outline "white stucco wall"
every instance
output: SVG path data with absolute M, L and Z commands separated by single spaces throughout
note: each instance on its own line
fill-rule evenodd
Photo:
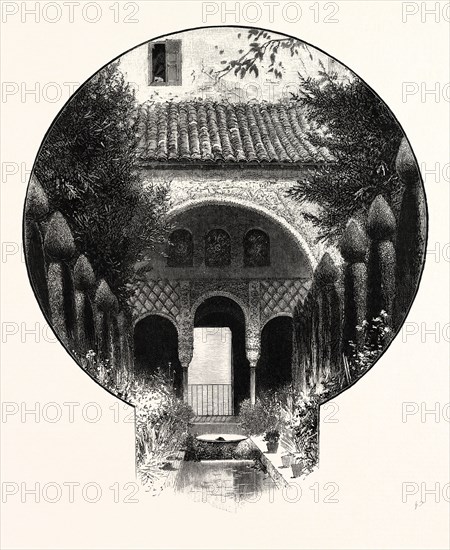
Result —
M 284 97 L 290 97 L 290 93 L 298 90 L 298 72 L 308 76 L 317 76 L 321 61 L 327 68 L 332 68 L 343 74 L 348 72 L 343 66 L 314 48 L 300 51 L 298 57 L 292 57 L 288 51 L 280 49 L 277 56 L 284 66 L 283 79 L 277 79 L 267 71 L 269 59 L 262 60 L 258 77 L 247 74 L 243 80 L 229 72 L 217 86 L 208 74 L 211 68 L 217 70 L 223 67 L 220 61 L 239 58 L 239 50 L 247 51 L 249 46 L 246 30 L 237 28 L 218 28 L 200 29 L 166 36 L 170 39 L 182 40 L 182 86 L 152 86 L 148 84 L 148 43 L 134 49 L 120 58 L 120 67 L 129 82 L 133 83 L 138 101 L 143 102 L 149 99 L 160 101 L 171 99 L 183 99 L 196 97 L 220 99 L 227 99 L 231 101 L 247 101 L 255 98 L 259 100 L 276 101 Z M 276 34 L 272 33 L 272 38 L 278 38 Z M 219 54 L 223 49 L 224 55 Z

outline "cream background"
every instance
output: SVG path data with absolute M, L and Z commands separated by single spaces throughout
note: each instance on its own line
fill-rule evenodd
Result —
M 435 503 L 432 497 L 415 510 L 419 495 L 402 504 L 401 487 L 403 482 L 449 483 L 449 422 L 420 422 L 418 415 L 402 423 L 402 402 L 449 403 L 448 341 L 430 336 L 423 343 L 419 333 L 404 343 L 399 335 L 381 361 L 354 387 L 336 399 L 338 423 L 321 423 L 321 464 L 319 472 L 307 479 L 300 502 L 247 504 L 243 512 L 235 515 L 167 496 L 155 500 L 141 490 L 136 496 L 138 503 L 115 503 L 109 485 L 134 481 L 133 424 L 124 421 L 128 412 L 117 406 L 115 399 L 93 383 L 72 361 L 59 344 L 46 341 L 45 322 L 32 293 L 20 253 L 2 259 L 1 303 L 3 333 L 7 323 L 24 323 L 29 330 L 38 323 L 42 334 L 39 342 L 23 332 L 9 337 L 2 347 L 2 401 L 35 404 L 80 402 L 72 424 L 65 413 L 60 422 L 19 422 L 17 415 L 2 423 L 2 482 L 95 482 L 101 484 L 103 497 L 96 503 L 85 503 L 76 492 L 75 502 L 69 504 L 66 492 L 59 503 L 21 503 L 17 495 L 2 505 L 2 549 L 217 548 L 394 549 L 439 549 L 449 547 L 449 502 Z M 449 103 L 429 97 L 423 104 L 417 96 L 402 102 L 402 82 L 449 83 L 449 26 L 447 22 L 422 24 L 417 16 L 402 24 L 400 1 L 350 1 L 339 1 L 338 24 L 313 23 L 312 2 L 302 2 L 303 16 L 297 24 L 285 22 L 276 11 L 273 23 L 266 16 L 253 25 L 293 34 L 331 53 L 365 79 L 391 107 L 406 131 L 419 161 L 428 167 L 449 162 Z M 95 24 L 64 19 L 57 23 L 22 23 L 16 17 L 2 25 L 2 81 L 22 83 L 83 82 L 104 64 L 129 48 L 161 34 L 201 25 L 201 3 L 180 1 L 139 1 L 138 24 L 113 23 L 112 2 L 102 1 L 103 17 Z M 2 168 L 6 162 L 24 163 L 30 169 L 46 130 L 68 96 L 67 91 L 58 103 L 10 98 L 2 104 Z M 429 254 L 422 283 L 407 322 L 442 326 L 449 321 L 448 262 Z M 1 182 L 1 243 L 20 243 L 23 204 L 27 180 L 19 174 Z M 449 242 L 449 182 L 436 182 L 431 174 L 425 181 L 431 218 L 429 248 Z M 82 419 L 80 409 L 89 401 L 100 404 L 102 419 L 94 424 Z M 339 483 L 338 503 L 323 503 L 326 482 Z M 311 487 L 317 481 L 321 487 L 320 502 L 315 504 Z M 214 16 L 206 24 L 221 25 L 220 16 Z M 119 411 L 120 422 L 114 422 L 114 411 Z

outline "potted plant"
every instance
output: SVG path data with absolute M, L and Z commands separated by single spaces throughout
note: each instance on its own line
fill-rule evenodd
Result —
M 282 424 L 282 412 L 278 397 L 275 392 L 264 392 L 259 395 L 253 406 L 248 399 L 243 401 L 240 408 L 238 419 L 238 423 L 246 435 L 251 436 L 259 436 L 264 435 L 264 440 L 267 444 L 267 452 L 272 453 L 277 452 Z
M 301 393 L 296 398 L 293 404 L 293 413 L 290 422 L 290 427 L 292 431 L 292 436 L 297 452 L 297 458 L 292 462 L 291 466 L 294 477 L 298 477 L 303 474 L 311 472 L 317 464 L 318 456 L 318 443 L 317 439 L 318 429 L 318 415 L 320 403 L 324 392 L 321 385 L 317 385 Z
M 267 445 L 267 452 L 270 453 L 276 453 L 278 449 L 279 443 L 280 433 L 277 429 L 273 429 L 266 432 L 264 437 L 264 441 L 266 441 Z
M 256 436 L 264 434 L 266 427 L 266 420 L 261 401 L 258 398 L 253 406 L 249 399 L 245 399 L 241 404 L 238 417 L 238 423 L 240 427 L 247 436 Z
M 291 464 L 292 471 L 293 475 L 294 478 L 299 477 L 302 475 L 304 468 L 304 464 L 302 459 L 299 455 L 299 457 L 293 457 L 294 461 Z
M 295 455 L 290 452 L 288 452 L 281 456 L 282 466 L 284 468 L 288 468 L 291 466 L 295 459 Z
M 265 425 L 264 434 L 264 440 L 267 444 L 267 453 L 276 453 L 278 449 L 280 436 L 280 431 L 282 427 L 282 407 L 280 401 L 280 397 L 277 392 L 265 392 L 260 397 L 261 406 L 264 413 L 264 419 Z

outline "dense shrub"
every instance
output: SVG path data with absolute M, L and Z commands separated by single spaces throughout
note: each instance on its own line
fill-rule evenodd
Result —
M 256 398 L 255 405 L 252 405 L 249 399 L 244 400 L 241 404 L 238 417 L 238 423 L 246 435 L 262 435 L 268 432 L 280 431 L 282 421 L 282 416 L 280 399 L 277 391 L 263 392 Z
M 369 322 L 365 320 L 355 328 L 361 333 L 364 344 L 360 349 L 352 340 L 349 344 L 351 352 L 348 358 L 349 382 L 352 382 L 364 374 L 368 369 L 372 367 L 392 339 L 392 330 L 388 323 L 388 315 L 386 311 L 382 310 L 378 316 L 374 318 Z
M 282 400 L 283 422 L 284 426 L 282 435 L 283 445 L 286 449 L 296 456 L 297 460 L 302 462 L 304 474 L 310 473 L 317 464 L 319 454 L 318 439 L 319 413 L 320 405 L 326 401 L 329 397 L 336 394 L 344 385 L 344 378 L 331 372 L 323 376 L 318 383 L 311 385 L 304 391 L 300 391 L 292 386 L 285 388 Z
M 83 366 L 91 376 L 122 399 L 135 406 L 136 432 L 136 455 L 138 474 L 143 484 L 150 488 L 155 487 L 168 460 L 182 445 L 184 439 L 187 435 L 188 426 L 194 415 L 192 409 L 175 395 L 171 380 L 161 372 L 149 375 L 145 378 L 137 378 L 130 375 L 123 377 L 121 383 L 117 384 L 116 376 L 108 360 L 100 360 L 91 349 L 81 361 Z
M 238 459 L 259 460 L 260 451 L 246 441 L 238 442 L 226 442 L 216 443 L 203 441 L 199 441 L 193 434 L 187 436 L 185 444 L 185 460 L 195 461 L 206 460 L 227 460 Z
M 402 283 L 397 285 L 396 294 L 395 328 L 400 327 L 410 307 L 416 291 L 423 265 L 427 238 L 427 215 L 424 191 L 417 164 L 408 142 L 404 139 L 399 150 L 396 166 L 399 174 L 406 187 L 402 199 L 402 203 L 399 217 L 396 241 L 396 280 Z
M 403 188 L 395 169 L 396 156 L 402 137 L 402 131 L 389 109 L 361 79 L 342 80 L 335 72 L 328 72 L 323 68 L 320 79 L 300 78 L 301 94 L 296 98 L 302 104 L 311 127 L 307 133 L 309 141 L 317 147 L 325 147 L 336 162 L 328 163 L 297 181 L 289 193 L 301 202 L 314 203 L 320 206 L 320 213 L 316 215 L 309 213 L 304 215 L 319 229 L 319 239 L 326 241 L 335 241 L 343 232 L 349 219 L 353 217 L 360 220 L 364 219 L 375 197 L 382 193 L 397 212 Z M 317 132 L 319 126 L 324 132 Z
M 138 142 L 137 133 L 138 110 L 133 90 L 126 82 L 118 67 L 118 63 L 110 63 L 87 82 L 78 90 L 64 108 L 49 131 L 37 158 L 34 173 L 45 191 L 51 211 L 59 211 L 67 221 L 74 237 L 77 250 L 86 256 L 99 278 L 104 278 L 121 303 L 125 306 L 129 291 L 126 284 L 133 275 L 133 264 L 142 257 L 143 251 L 161 240 L 164 234 L 163 216 L 166 210 L 167 186 L 149 185 L 143 190 L 136 167 Z M 35 204 L 39 198 L 34 191 L 29 199 Z M 54 247 L 55 254 L 60 252 Z

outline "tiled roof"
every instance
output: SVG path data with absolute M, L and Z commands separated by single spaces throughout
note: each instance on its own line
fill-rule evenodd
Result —
M 308 127 L 298 103 L 233 103 L 189 101 L 153 104 L 146 104 L 142 106 L 138 132 L 140 137 L 139 156 L 142 163 L 190 163 L 217 163 L 222 162 L 239 163 L 312 164 L 333 161 L 327 149 L 314 147 L 306 137 Z

